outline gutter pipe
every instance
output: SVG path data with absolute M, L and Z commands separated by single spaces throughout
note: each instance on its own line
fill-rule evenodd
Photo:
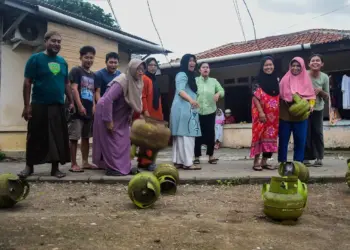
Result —
M 259 51 L 255 51 L 243 53 L 238 54 L 228 55 L 217 57 L 207 58 L 198 60 L 198 63 L 204 62 L 213 63 L 226 61 L 231 60 L 246 58 L 259 56 L 263 55 L 263 56 L 267 55 L 276 54 L 295 51 L 300 51 L 307 50 L 311 49 L 311 43 L 307 43 L 309 44 L 304 44 L 289 46 L 278 48 L 267 49 Z M 164 64 L 160 65 L 160 69 L 177 68 L 180 66 L 180 63 L 171 63 L 171 66 L 168 62 Z

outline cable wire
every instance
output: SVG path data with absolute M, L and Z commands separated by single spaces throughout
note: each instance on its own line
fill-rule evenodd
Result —
M 240 14 L 239 7 L 237 1 L 238 0 L 232 0 L 237 16 L 239 23 L 242 33 L 242 34 L 244 38 L 245 42 L 247 42 L 247 40 L 245 34 L 243 25 L 242 20 Z
M 112 5 L 111 0 L 107 0 L 108 3 L 111 10 L 111 11 L 116 23 L 120 30 L 121 30 L 121 29 L 120 25 L 118 21 Z
M 318 18 L 321 17 L 328 15 L 343 9 L 346 8 L 350 7 L 350 2 L 347 3 L 337 8 L 327 12 L 321 14 L 313 17 L 308 20 L 313 20 Z M 285 31 L 283 30 L 289 29 L 295 26 L 302 24 L 304 24 L 306 20 L 305 21 L 293 24 L 285 28 L 278 30 L 272 34 L 280 33 L 278 32 L 283 31 Z
M 249 8 L 245 0 L 243 0 L 244 4 L 246 8 L 252 23 L 254 32 L 254 36 L 257 47 L 261 54 L 262 57 L 263 55 L 263 54 L 258 43 L 258 42 L 256 34 L 256 30 L 254 21 L 249 9 Z
M 167 61 L 170 66 L 171 68 L 172 66 L 167 56 L 167 54 L 165 48 L 164 48 L 162 40 L 157 28 L 154 21 L 151 9 L 149 2 L 149 0 L 145 0 L 147 1 L 147 4 L 150 16 L 155 30 L 157 34 L 162 48 L 164 53 L 164 55 Z

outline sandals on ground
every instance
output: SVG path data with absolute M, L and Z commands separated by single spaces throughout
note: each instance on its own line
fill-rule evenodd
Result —
M 183 165 L 183 169 L 186 170 L 201 170 L 202 168 L 201 167 L 196 165 L 193 165 L 188 167 L 184 166 Z
M 278 168 L 275 166 L 273 166 L 269 164 L 264 165 L 260 166 L 263 168 L 261 169 L 271 170 L 275 170 Z
M 263 169 L 260 165 L 256 165 L 252 167 L 254 171 L 262 171 Z

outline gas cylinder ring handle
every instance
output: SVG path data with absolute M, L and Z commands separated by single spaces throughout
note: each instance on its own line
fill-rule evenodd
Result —
M 282 181 L 280 185 L 280 187 L 286 189 L 286 185 L 284 181 Z
M 19 197 L 18 201 L 24 200 L 28 195 L 30 190 L 30 187 L 27 181 L 21 180 L 18 181 L 24 186 L 24 190 L 23 194 Z

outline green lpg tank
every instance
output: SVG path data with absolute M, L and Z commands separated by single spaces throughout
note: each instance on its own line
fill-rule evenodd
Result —
M 158 165 L 156 169 L 154 170 L 154 174 L 158 179 L 160 183 L 161 188 L 161 192 L 164 194 L 175 194 L 177 190 L 177 186 L 179 182 L 179 173 L 177 168 L 172 164 L 167 163 L 163 163 Z
M 29 185 L 26 181 L 21 179 L 17 176 L 11 173 L 0 174 L 0 208 L 10 208 L 20 201 L 24 200 L 28 195 L 30 190 Z
M 296 220 L 301 216 L 306 205 L 308 192 L 306 184 L 301 182 L 296 176 L 286 176 L 284 177 L 272 177 L 270 183 L 271 184 L 264 184 L 262 190 L 262 197 L 264 204 L 264 210 L 265 215 L 273 219 L 278 220 Z
M 348 159 L 347 162 L 348 170 L 346 174 L 346 180 L 349 187 L 350 187 L 350 159 Z
M 309 169 L 303 163 L 296 161 L 291 162 L 281 163 L 278 170 L 279 175 L 283 177 L 284 176 L 297 176 L 301 182 L 303 182 L 307 183 L 307 182 L 309 179 Z
M 140 208 L 146 208 L 152 206 L 156 202 L 160 195 L 160 184 L 158 180 L 153 173 L 147 172 L 143 172 L 134 176 L 130 181 L 128 187 L 128 194 L 130 198 L 135 205 Z

